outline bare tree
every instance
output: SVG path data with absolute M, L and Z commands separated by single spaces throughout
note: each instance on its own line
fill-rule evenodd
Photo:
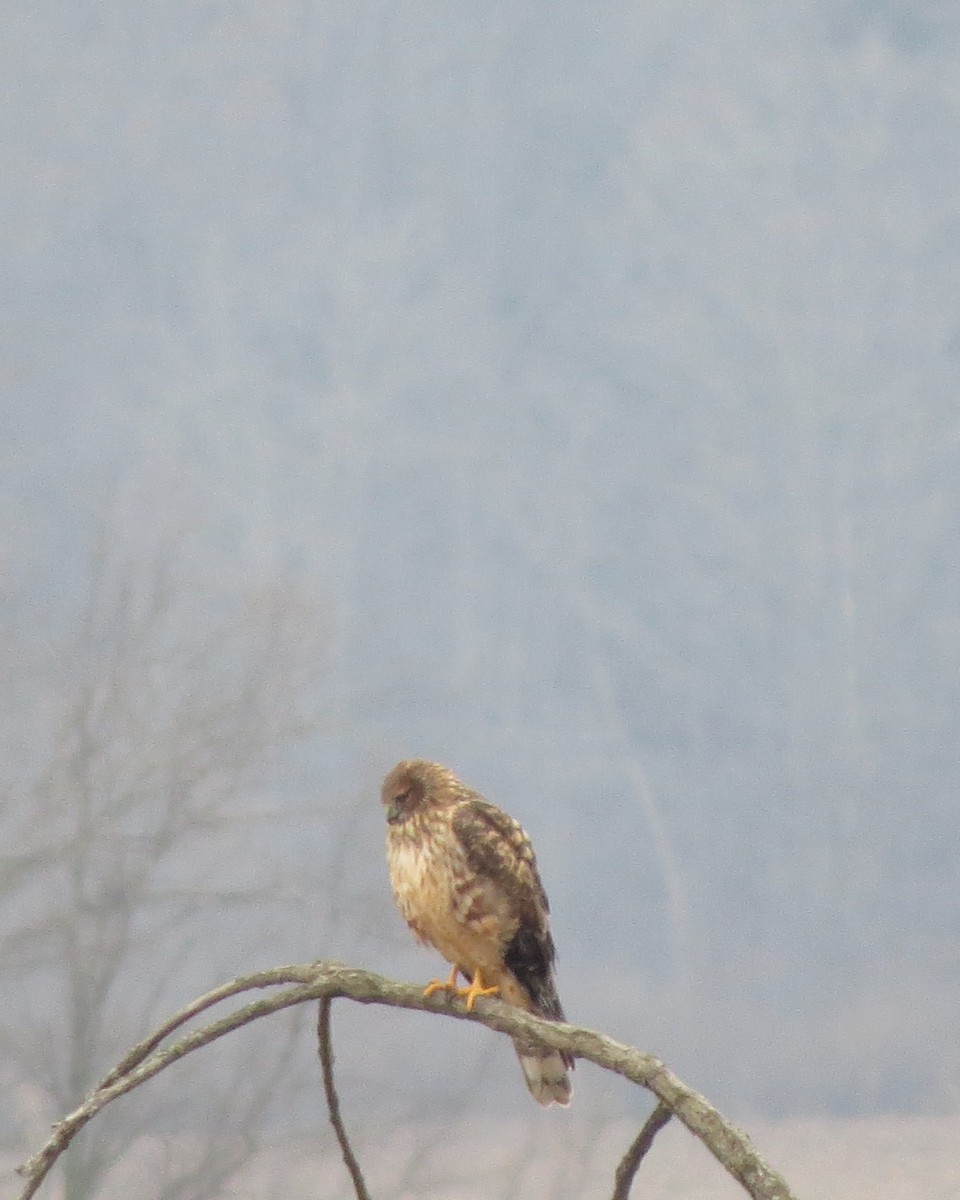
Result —
M 262 588 L 237 579 L 222 560 L 211 566 L 186 535 L 135 543 L 113 528 L 95 539 L 77 604 L 49 601 L 40 636 L 22 636 L 20 653 L 6 656 L 2 692 L 12 706 L 0 830 L 0 954 L 11 990 L 1 1036 L 13 1095 L 46 1113 L 74 1105 L 115 1057 L 170 999 L 221 969 L 232 953 L 252 953 L 259 911 L 283 895 L 267 863 L 251 858 L 261 823 L 275 814 L 254 796 L 272 761 L 311 727 L 320 659 L 318 607 L 291 583 Z M 286 1070 L 292 1032 L 284 1052 L 251 1066 L 225 1079 L 206 1100 L 195 1151 L 169 1157 L 162 1194 L 200 1198 L 215 1194 L 250 1152 L 267 1106 Z M 97 1140 L 82 1140 L 65 1164 L 64 1195 L 72 1200 L 95 1196 L 121 1153 L 144 1130 L 162 1134 L 183 1110 L 183 1100 L 160 1088 L 147 1109 L 134 1105 Z

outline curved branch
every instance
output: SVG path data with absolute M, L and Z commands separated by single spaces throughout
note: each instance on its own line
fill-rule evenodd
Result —
M 797 1200 L 783 1179 L 762 1161 L 744 1132 L 729 1124 L 709 1102 L 674 1075 L 661 1060 L 606 1035 L 569 1024 L 549 1022 L 495 1000 L 481 1000 L 470 1013 L 460 1001 L 440 995 L 425 997 L 420 986 L 395 982 L 379 975 L 331 961 L 287 966 L 239 978 L 192 1002 L 131 1051 L 75 1109 L 56 1124 L 46 1144 L 18 1169 L 27 1181 L 20 1200 L 32 1198 L 54 1163 L 80 1129 L 108 1104 L 143 1083 L 174 1062 L 254 1020 L 307 1001 L 341 997 L 356 1001 L 435 1013 L 478 1023 L 511 1036 L 532 1040 L 594 1063 L 650 1090 L 664 1106 L 695 1135 L 754 1200 Z M 246 1004 L 229 1015 L 185 1035 L 168 1047 L 156 1049 L 165 1036 L 193 1015 L 243 991 L 293 985 L 269 997 Z
M 146 1082 L 164 1069 L 193 1051 L 214 1041 L 251 1021 L 303 1002 L 317 998 L 318 994 L 313 987 L 303 984 L 264 1000 L 254 1002 L 209 1025 L 188 1034 L 172 1045 L 145 1056 L 142 1047 L 157 1041 L 156 1033 L 134 1048 L 123 1060 L 136 1063 L 129 1070 L 118 1076 L 116 1067 L 109 1073 L 105 1083 L 94 1088 L 76 1109 L 54 1125 L 52 1133 L 42 1148 L 17 1170 L 28 1181 L 21 1195 L 21 1200 L 29 1200 L 35 1193 L 53 1165 L 81 1129 L 102 1109 L 114 1100 Z M 227 994 L 294 981 L 298 978 L 312 978 L 309 968 L 277 968 L 276 970 L 238 979 L 226 986 Z M 199 1006 L 198 1010 L 208 1007 L 209 994 L 188 1007 Z
M 241 992 L 291 982 L 290 968 L 280 968 L 233 980 L 199 997 L 176 1012 L 147 1037 L 131 1049 L 97 1086 L 97 1090 L 108 1087 L 122 1077 L 127 1075 L 176 1030 L 204 1011 Z

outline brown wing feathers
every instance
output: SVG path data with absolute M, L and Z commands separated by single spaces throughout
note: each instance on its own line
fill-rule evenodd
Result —
M 548 902 L 538 874 L 534 855 L 528 839 L 519 823 L 486 801 L 475 799 L 460 804 L 454 816 L 453 829 L 472 867 L 493 881 L 510 903 L 518 927 L 504 951 L 504 962 L 528 995 L 535 1012 L 554 1020 L 565 1020 L 553 977 L 555 946 L 547 924 Z

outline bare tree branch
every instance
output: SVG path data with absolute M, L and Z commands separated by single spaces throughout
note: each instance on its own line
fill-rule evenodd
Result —
M 32 1198 L 50 1169 L 81 1128 L 109 1103 L 140 1085 L 176 1061 L 252 1021 L 306 1001 L 338 998 L 440 1014 L 478 1023 L 513 1037 L 525 1038 L 588 1060 L 652 1091 L 662 1106 L 696 1135 L 753 1200 L 798 1200 L 785 1181 L 760 1158 L 746 1134 L 725 1120 L 709 1102 L 674 1075 L 661 1060 L 600 1033 L 569 1024 L 549 1022 L 497 1001 L 484 999 L 469 1013 L 461 1002 L 438 995 L 425 998 L 419 986 L 396 982 L 375 974 L 329 961 L 280 967 L 232 981 L 188 1005 L 135 1048 L 77 1108 L 56 1124 L 47 1143 L 18 1170 L 28 1180 L 20 1200 Z M 167 1048 L 155 1049 L 167 1032 L 182 1025 L 188 1012 L 198 1013 L 225 998 L 250 990 L 289 985 L 294 985 L 269 997 L 249 1003 L 226 1016 L 186 1035 Z
M 189 1053 L 256 1019 L 326 994 L 325 988 L 303 985 L 247 1005 L 225 1017 L 187 1035 L 169 1047 L 149 1053 L 142 1052 L 142 1047 L 158 1040 L 155 1033 L 137 1047 L 123 1060 L 132 1064 L 121 1074 L 116 1067 L 106 1078 L 112 1082 L 99 1085 L 90 1092 L 76 1109 L 54 1126 L 53 1132 L 43 1148 L 18 1170 L 29 1180 L 21 1199 L 26 1200 L 34 1194 L 53 1164 L 83 1127 L 105 1106 L 148 1080 Z M 311 979 L 311 968 L 281 968 L 236 980 L 194 1002 L 200 1012 L 224 997 L 218 993 L 236 994 L 242 991 Z M 185 1019 L 179 1014 L 168 1024 L 179 1025 Z
M 150 1035 L 131 1049 L 97 1086 L 96 1091 L 108 1088 L 121 1078 L 130 1074 L 157 1046 L 177 1029 L 204 1011 L 241 992 L 261 987 L 275 986 L 279 983 L 290 982 L 286 976 L 278 977 L 275 971 L 267 971 L 262 973 L 233 980 L 197 998 L 166 1020 Z
M 670 1120 L 672 1113 L 670 1109 L 663 1101 L 659 1101 L 626 1152 L 616 1170 L 614 1190 L 612 1194 L 612 1200 L 627 1200 L 636 1173 L 643 1159 L 651 1147 L 657 1133 Z
M 353 1152 L 340 1114 L 339 1099 L 336 1091 L 333 1073 L 333 1055 L 330 1030 L 331 997 L 325 996 L 320 999 L 318 1014 L 318 1051 L 321 1063 L 323 1083 L 330 1117 L 345 1163 L 350 1174 L 358 1200 L 371 1200 L 358 1162 Z

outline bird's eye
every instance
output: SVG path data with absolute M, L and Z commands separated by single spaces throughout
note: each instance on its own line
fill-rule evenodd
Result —
M 399 793 L 394 798 L 394 802 L 397 804 L 404 805 L 409 801 L 410 795 L 410 789 Z

